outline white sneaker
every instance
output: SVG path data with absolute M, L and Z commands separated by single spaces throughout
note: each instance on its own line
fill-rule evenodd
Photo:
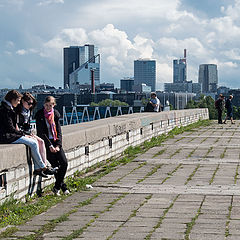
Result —
M 60 190 L 59 190 L 54 187 L 52 190 L 52 192 L 53 192 L 55 196 L 62 196 L 60 194 Z
M 65 195 L 71 194 L 70 193 L 68 189 L 67 189 L 62 193 Z

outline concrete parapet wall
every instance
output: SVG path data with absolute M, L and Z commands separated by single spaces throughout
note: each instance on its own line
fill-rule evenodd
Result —
M 209 119 L 208 109 L 190 109 L 188 110 L 183 110 L 155 113 L 137 113 L 128 115 L 124 115 L 115 117 L 77 124 L 65 126 L 62 127 L 63 133 L 63 147 L 69 162 L 67 176 L 73 175 L 77 170 L 81 171 L 97 163 L 113 157 L 119 156 L 127 147 L 138 145 L 151 138 L 168 132 L 177 126 L 185 126 L 195 122 L 201 119 Z M 0 201 L 5 199 L 12 194 L 17 198 L 22 198 L 27 194 L 31 194 L 54 182 L 53 176 L 47 179 L 40 179 L 32 174 L 33 166 L 27 148 L 23 145 L 10 145 L 0 145 L 0 152 L 1 156 L 0 167 Z

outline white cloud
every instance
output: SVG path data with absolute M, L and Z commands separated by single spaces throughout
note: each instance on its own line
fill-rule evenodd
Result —
M 23 49 L 19 49 L 21 50 L 17 50 L 16 53 L 16 54 L 21 55 L 26 55 L 27 54 L 27 50 Z
M 43 44 L 43 48 L 39 51 L 41 56 L 60 60 L 59 59 L 62 55 L 63 48 L 65 47 L 77 45 L 83 45 L 87 42 L 88 38 L 86 33 L 84 29 L 80 28 L 71 28 L 73 29 L 67 28 L 69 29 L 64 29 L 56 36 L 54 38 Z
M 134 45 L 133 45 L 136 50 L 140 53 L 140 58 L 152 58 L 153 54 L 153 47 L 154 43 L 153 40 L 145 38 L 139 35 L 137 35 L 134 39 Z
M 233 49 L 226 51 L 224 51 L 221 53 L 229 59 L 236 60 L 240 61 L 240 49 L 236 48 L 233 48 Z
M 41 6 L 46 6 L 52 4 L 60 4 L 58 3 L 64 4 L 64 0 L 45 0 L 40 2 L 36 5 Z

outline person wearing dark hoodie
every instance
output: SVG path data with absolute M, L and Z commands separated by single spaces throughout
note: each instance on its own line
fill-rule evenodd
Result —
M 34 174 L 44 177 L 47 177 L 48 173 L 50 175 L 55 174 L 51 170 L 47 168 L 39 152 L 39 148 L 38 143 L 34 138 L 22 130 L 20 130 L 17 124 L 17 115 L 14 109 L 19 105 L 21 100 L 22 96 L 17 90 L 12 90 L 7 93 L 2 102 L 0 108 L 0 144 L 24 144 L 30 147 L 34 165 Z

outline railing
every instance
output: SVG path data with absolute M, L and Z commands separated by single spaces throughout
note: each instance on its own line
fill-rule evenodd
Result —
M 80 106 L 75 106 L 69 107 L 63 106 L 63 112 L 62 125 L 67 125 L 96 120 L 111 117 L 118 116 L 126 114 L 130 114 L 135 113 L 144 112 L 144 107 L 135 107 L 131 106 L 127 107 L 120 107 L 122 106 L 116 107 L 100 107 Z

